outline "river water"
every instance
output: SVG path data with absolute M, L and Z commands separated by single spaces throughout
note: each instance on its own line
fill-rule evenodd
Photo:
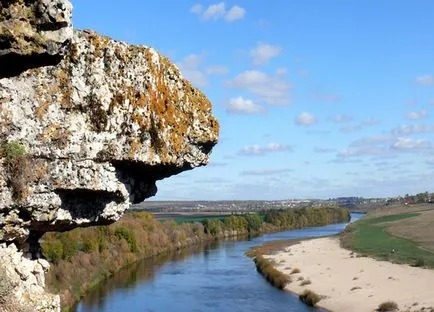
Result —
M 99 311 L 110 312 L 158 312 L 162 311 L 197 312 L 217 311 L 221 312 L 252 311 L 268 311 L 273 312 L 286 311 L 319 311 L 302 304 L 296 296 L 277 289 L 268 284 L 262 276 L 257 272 L 253 261 L 243 254 L 250 248 L 270 241 L 286 239 L 294 239 L 332 235 L 341 232 L 347 224 L 334 224 L 327 226 L 288 231 L 264 235 L 248 240 L 226 240 L 184 250 L 142 261 L 117 273 L 83 298 L 75 308 L 74 312 L 95 312 Z M 363 214 L 352 214 L 352 221 L 359 219 Z

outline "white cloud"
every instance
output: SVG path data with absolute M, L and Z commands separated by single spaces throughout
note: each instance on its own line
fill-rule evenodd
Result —
M 257 156 L 275 152 L 290 151 L 292 150 L 291 146 L 277 143 L 269 143 L 268 145 L 264 146 L 255 145 L 249 146 L 244 147 L 240 152 L 240 154 L 248 156 Z
M 236 5 L 235 4 L 226 14 L 225 19 L 229 22 L 235 21 L 241 19 L 243 19 L 246 13 L 246 10 L 243 8 Z
M 434 131 L 434 126 L 432 125 L 402 125 L 398 127 L 393 129 L 392 129 L 391 133 L 395 136 L 409 135 L 423 133 L 433 133 Z
M 275 175 L 277 175 L 294 171 L 292 169 L 284 168 L 282 169 L 267 169 L 253 170 L 249 170 L 241 171 L 240 174 L 241 175 L 262 176 Z
M 401 137 L 397 138 L 390 135 L 380 135 L 382 136 L 370 137 L 357 140 L 350 143 L 349 147 L 340 151 L 337 156 L 340 157 L 349 157 L 372 156 L 391 157 L 395 157 L 401 153 L 423 153 L 434 149 L 434 144 L 428 140 L 422 139 L 413 139 L 405 137 Z
M 241 96 L 234 98 L 232 98 L 228 101 L 226 105 L 227 109 L 226 109 L 228 113 L 245 114 L 257 114 L 262 113 L 265 111 L 262 107 L 251 100 L 250 99 L 246 99 Z
M 250 56 L 253 60 L 253 65 L 257 66 L 266 64 L 267 63 L 273 58 L 274 58 L 280 55 L 282 51 L 281 47 L 265 43 L 258 43 L 256 47 L 250 51 Z
M 288 69 L 284 67 L 280 67 L 282 68 L 277 68 L 276 71 L 276 75 L 281 76 L 286 75 L 288 73 Z
M 351 148 L 352 147 L 369 146 L 370 146 L 382 144 L 389 144 L 394 141 L 393 137 L 389 135 L 381 135 L 377 136 L 368 137 L 360 139 L 359 139 L 350 143 Z
M 336 151 L 335 149 L 326 147 L 315 147 L 314 150 L 315 153 L 327 153 Z
M 223 66 L 208 66 L 206 69 L 206 73 L 210 75 L 224 75 L 228 73 L 229 71 L 229 69 L 227 67 Z
M 182 61 L 177 64 L 183 76 L 189 80 L 195 85 L 202 87 L 208 85 L 208 80 L 205 73 L 198 68 L 203 61 L 203 56 L 196 54 L 191 54 L 186 57 Z
M 372 126 L 377 125 L 381 122 L 380 121 L 374 118 L 369 118 L 364 120 L 363 120 L 362 124 L 365 126 Z
M 434 76 L 432 75 L 421 75 L 416 78 L 416 83 L 421 84 L 419 85 L 429 86 L 434 85 Z
M 241 73 L 232 80 L 228 81 L 227 84 L 230 87 L 246 90 L 259 97 L 265 102 L 269 104 L 284 105 L 289 103 L 290 96 L 288 91 L 292 88 L 291 84 L 282 79 L 282 77 L 278 76 L 269 75 L 263 72 L 255 70 L 249 70 Z
M 336 123 L 345 123 L 353 120 L 353 118 L 352 117 L 347 115 L 343 115 L 339 114 L 339 115 L 334 116 L 331 120 Z
M 365 146 L 358 148 L 354 149 L 350 148 L 348 149 L 344 149 L 339 152 L 337 156 L 345 158 L 349 157 L 368 156 L 386 156 L 391 154 L 389 148 L 380 146 Z
M 228 11 L 226 8 L 225 2 L 218 3 L 209 5 L 206 9 L 200 4 L 195 4 L 190 8 L 190 12 L 199 16 L 203 21 L 213 20 L 215 21 L 220 19 L 224 19 L 228 22 L 232 22 L 238 20 L 243 19 L 246 13 L 245 9 L 237 5 L 232 6 Z
M 354 133 L 359 131 L 363 129 L 362 128 L 360 125 L 350 125 L 352 126 L 348 126 L 342 127 L 338 130 L 343 133 Z
M 207 20 L 211 19 L 216 20 L 225 16 L 226 13 L 225 4 L 224 2 L 220 2 L 222 3 L 214 4 L 210 5 L 203 13 L 203 17 L 206 21 Z
M 428 112 L 426 110 L 423 110 L 419 111 L 415 111 L 409 112 L 406 116 L 408 119 L 415 120 L 426 118 L 428 116 Z
M 294 121 L 297 125 L 305 126 L 309 126 L 317 123 L 317 118 L 313 115 L 307 112 L 303 112 L 297 116 Z
M 433 148 L 433 144 L 427 140 L 421 139 L 402 138 L 398 138 L 396 142 L 392 145 L 393 148 L 399 150 L 413 151 L 428 150 Z

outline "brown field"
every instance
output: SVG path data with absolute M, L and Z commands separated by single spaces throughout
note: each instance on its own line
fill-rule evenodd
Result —
M 398 204 L 394 204 L 387 206 L 383 206 L 377 209 L 373 212 L 369 214 L 369 217 L 375 217 L 407 213 L 420 213 L 420 215 L 415 217 L 396 221 L 388 223 L 387 232 L 391 235 L 412 240 L 422 247 L 434 252 L 434 204 L 430 203 L 431 204 L 414 204 L 410 205 Z

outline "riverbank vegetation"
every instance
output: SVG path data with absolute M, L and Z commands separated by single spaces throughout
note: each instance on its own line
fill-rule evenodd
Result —
M 305 290 L 301 295 L 300 293 L 299 299 L 304 303 L 309 306 L 315 307 L 317 303 L 321 300 L 321 296 L 310 290 Z
M 300 209 L 269 211 L 263 216 L 255 213 L 229 216 L 222 219 L 214 218 L 203 220 L 199 222 L 177 224 L 174 220 L 161 222 L 155 219 L 151 214 L 144 212 L 129 212 L 118 222 L 109 226 L 82 228 L 63 233 L 46 233 L 41 240 L 41 245 L 44 256 L 51 262 L 51 268 L 47 275 L 47 286 L 51 292 L 60 293 L 62 306 L 70 306 L 90 289 L 106 278 L 122 268 L 139 260 L 216 239 L 234 236 L 253 234 L 312 226 L 323 225 L 330 223 L 345 222 L 349 220 L 349 212 L 344 208 L 325 207 L 315 208 L 311 207 Z
M 359 221 L 350 225 L 341 235 L 341 245 L 345 248 L 350 249 L 359 255 L 371 256 L 378 259 L 385 260 L 397 263 L 406 263 L 414 266 L 434 268 L 434 241 L 432 223 L 434 220 L 434 207 L 426 205 L 403 206 L 403 205 L 397 209 L 391 209 L 374 213 Z
M 267 259 L 262 256 L 256 256 L 254 260 L 257 270 L 261 275 L 263 275 L 266 280 L 275 287 L 279 289 L 284 289 L 287 284 L 291 282 L 291 278 L 278 270 L 274 268 L 273 263 Z

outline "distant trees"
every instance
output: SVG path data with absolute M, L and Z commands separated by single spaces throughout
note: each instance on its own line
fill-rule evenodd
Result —
M 404 202 L 407 204 L 426 203 L 432 203 L 434 200 L 434 193 L 429 194 L 431 193 L 427 192 L 425 192 L 418 193 L 414 195 L 405 194 L 404 198 Z
M 270 210 L 266 212 L 264 218 L 265 222 L 269 223 L 283 229 L 294 229 L 313 226 L 318 226 L 333 223 L 346 222 L 350 220 L 350 213 L 347 208 L 333 207 L 305 207 L 307 208 L 296 209 L 292 209 Z

